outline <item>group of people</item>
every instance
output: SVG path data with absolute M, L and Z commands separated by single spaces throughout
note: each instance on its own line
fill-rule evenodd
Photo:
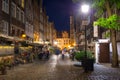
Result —
M 38 59 L 49 59 L 50 53 L 47 46 L 44 46 L 43 48 L 39 50 L 38 55 Z
M 53 47 L 49 48 L 49 46 L 44 46 L 41 48 L 37 48 L 36 50 L 38 51 L 34 53 L 37 53 L 37 57 L 39 60 L 43 60 L 41 59 L 45 60 L 43 59 L 47 60 L 51 57 L 49 56 L 54 53 L 56 56 L 57 54 L 57 58 L 60 54 L 62 60 L 64 60 L 65 56 L 68 55 L 71 60 L 74 60 L 75 52 L 75 50 L 73 49 L 68 50 L 66 47 L 62 49 L 61 49 L 58 47 Z M 50 51 L 50 49 L 51 49 L 51 50 Z
M 41 46 L 43 47 L 33 47 L 31 52 L 27 53 L 27 52 L 24 53 L 25 59 L 27 62 L 32 62 L 34 59 L 38 58 L 40 60 L 44 59 L 48 60 L 50 56 L 51 53 L 53 53 L 54 53 L 58 56 L 60 53 L 61 55 L 61 59 L 64 60 L 65 56 L 65 55 L 69 55 L 70 59 L 73 60 L 74 60 L 75 52 L 75 50 L 73 49 L 68 50 L 66 47 L 62 49 L 61 49 L 57 47 Z M 18 56 L 19 52 L 18 45 L 16 45 L 14 51 L 15 55 L 15 59 L 16 59 L 20 56 Z M 52 52 L 51 52 L 50 48 L 52 49 Z
M 61 54 L 61 59 L 64 60 L 65 56 L 65 55 L 69 55 L 70 59 L 74 60 L 75 53 L 74 49 L 68 50 L 65 48 L 62 49 L 62 50 L 58 48 L 55 48 L 55 53 L 58 57 L 59 54 Z
M 58 57 L 59 54 L 62 54 L 62 59 L 64 59 L 65 51 L 66 53 L 65 49 L 61 50 L 57 47 L 55 49 L 55 53 Z

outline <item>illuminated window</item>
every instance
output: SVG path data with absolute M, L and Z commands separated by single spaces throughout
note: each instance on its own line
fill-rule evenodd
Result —
M 24 0 L 20 0 L 22 1 L 21 5 L 23 9 L 24 7 Z

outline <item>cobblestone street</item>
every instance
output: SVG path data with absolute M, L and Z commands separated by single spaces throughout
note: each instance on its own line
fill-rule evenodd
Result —
M 74 60 L 74 62 L 68 59 L 67 57 L 63 60 L 55 55 L 53 55 L 48 61 L 44 60 L 39 61 L 39 60 L 36 61 L 32 63 L 28 64 L 21 65 L 17 66 L 12 69 L 7 71 L 7 75 L 0 75 L 0 80 L 120 80 L 120 68 L 112 68 L 111 69 L 110 64 L 96 64 L 94 65 L 95 67 L 93 72 L 84 73 L 83 69 L 80 67 L 76 67 L 72 64 L 76 63 Z

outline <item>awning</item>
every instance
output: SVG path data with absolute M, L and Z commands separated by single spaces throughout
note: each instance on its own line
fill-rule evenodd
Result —
M 5 39 L 8 40 L 13 40 L 14 38 L 13 37 L 2 34 L 0 34 L 0 37 Z
M 43 46 L 43 44 L 37 43 L 28 43 L 29 45 L 34 46 Z
M 9 41 L 22 41 L 24 40 L 20 38 L 15 36 L 10 36 L 2 34 L 0 34 L 0 37 L 4 38 Z

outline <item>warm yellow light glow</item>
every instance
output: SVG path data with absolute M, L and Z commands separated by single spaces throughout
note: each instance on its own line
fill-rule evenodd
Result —
M 75 46 L 76 46 L 76 43 L 72 44 Z
M 22 34 L 22 38 L 25 38 L 26 36 L 26 34 Z
M 20 0 L 22 1 L 21 4 L 22 8 L 24 8 L 24 0 Z
M 54 41 L 54 44 L 57 45 L 59 43 L 56 41 Z
M 68 48 L 70 48 L 70 45 L 68 45 Z
M 0 46 L 0 48 L 13 48 L 13 46 Z
M 38 42 L 41 44 L 43 44 L 43 41 Z
M 48 44 L 50 42 L 46 41 L 45 40 L 45 44 Z

